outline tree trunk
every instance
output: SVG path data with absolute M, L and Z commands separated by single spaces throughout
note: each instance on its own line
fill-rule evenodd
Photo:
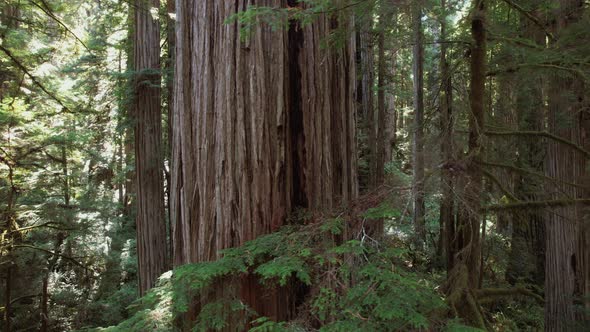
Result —
M 414 34 L 413 60 L 414 94 L 414 112 L 412 156 L 413 176 L 412 192 L 413 200 L 413 221 L 419 241 L 423 243 L 426 239 L 425 221 L 424 182 L 424 94 L 423 90 L 424 60 L 423 28 L 422 27 L 422 6 L 421 2 L 416 2 L 413 7 L 413 15 L 412 15 Z
M 440 51 L 441 85 L 439 101 L 440 106 L 441 158 L 444 165 L 448 165 L 453 160 L 453 135 L 454 123 L 452 109 L 452 79 L 449 69 L 449 64 L 447 58 L 447 44 L 443 41 L 446 41 L 447 35 L 446 14 L 441 19 L 441 38 L 443 42 L 440 47 Z M 441 233 L 439 247 L 439 256 L 443 256 L 443 247 L 447 254 L 447 268 L 453 267 L 453 255 L 449 254 L 457 251 L 449 247 L 453 245 L 453 240 L 455 233 L 453 185 L 454 187 L 453 176 L 449 167 L 444 167 L 441 171 L 441 184 L 440 221 Z M 446 0 L 441 0 L 442 11 L 446 11 Z
M 173 131 L 172 127 L 173 121 L 172 112 L 174 92 L 174 69 L 176 46 L 175 23 L 174 15 L 176 11 L 175 0 L 167 0 L 167 22 L 168 56 L 166 80 L 167 96 L 167 134 L 165 142 L 166 146 L 166 154 L 167 164 L 170 165 L 172 160 L 171 148 Z M 170 212 L 170 202 L 171 180 L 170 169 L 166 173 L 166 201 L 167 203 L 166 210 L 168 218 L 168 236 L 169 240 L 168 251 L 169 255 L 172 255 L 173 249 L 172 237 L 171 232 L 172 228 Z
M 135 152 L 135 129 L 133 125 L 136 118 L 135 113 L 135 108 L 133 102 L 123 102 L 121 109 L 127 125 L 123 135 L 124 143 L 123 144 L 126 168 L 125 177 L 123 207 L 123 214 L 130 223 L 136 228 L 135 220 L 136 212 L 136 206 L 137 178 L 135 169 L 135 160 L 134 156 Z M 126 63 L 126 69 L 129 74 L 134 70 L 134 27 L 135 21 L 134 14 L 134 10 L 130 9 L 127 16 L 127 38 L 125 43 Z M 121 89 L 124 91 L 134 91 L 134 81 L 129 79 Z
M 468 324 L 480 328 L 485 328 L 483 315 L 474 295 L 474 291 L 479 285 L 481 252 L 480 225 L 481 220 L 480 203 L 482 188 L 482 175 L 480 167 L 483 147 L 482 143 L 484 123 L 484 104 L 486 72 L 486 35 L 484 26 L 485 14 L 484 0 L 474 0 L 474 9 L 471 22 L 471 32 L 473 40 L 471 52 L 470 72 L 471 70 L 470 85 L 469 138 L 468 143 L 469 153 L 465 162 L 466 168 L 459 187 L 463 187 L 463 195 L 459 203 L 456 233 L 454 239 L 456 251 L 448 253 L 454 260 L 448 276 L 447 297 L 451 305 Z
M 12 288 L 12 272 L 13 268 L 12 265 L 7 268 L 6 272 L 5 285 L 5 297 L 4 320 L 4 332 L 8 332 L 12 331 L 11 326 L 12 304 L 11 306 L 12 298 L 11 292 Z M 13 263 L 8 263 L 11 264 Z
M 388 120 L 388 117 L 385 100 L 386 78 L 387 73 L 386 71 L 385 30 L 387 23 L 391 16 L 382 13 L 379 19 L 378 46 L 378 81 L 377 104 L 377 112 L 375 120 L 377 132 L 375 146 L 375 154 L 373 160 L 373 182 L 372 186 L 376 187 L 382 184 L 384 180 L 384 168 L 387 161 L 386 156 L 392 154 L 387 152 L 391 147 L 387 133 L 391 124 Z
M 20 9 L 19 7 L 20 3 L 16 5 L 12 3 L 6 3 L 2 8 L 0 12 L 0 24 L 5 26 L 5 27 L 0 35 L 1 43 L 2 45 L 6 46 L 6 40 L 5 35 L 6 31 L 14 30 L 19 28 L 20 24 L 19 17 L 20 19 Z M 0 69 L 0 101 L 2 101 L 4 97 L 7 87 L 6 83 L 15 80 L 14 76 L 9 69 L 5 67 Z
M 357 195 L 355 137 L 355 52 L 354 38 L 350 38 L 341 49 L 321 48 L 319 44 L 339 22 L 330 16 L 322 15 L 313 24 L 302 26 L 293 21 L 287 30 L 275 31 L 267 25 L 257 25 L 248 40 L 240 41 L 238 24 L 221 24 L 232 12 L 247 10 L 247 5 L 270 6 L 276 2 L 269 0 L 243 2 L 235 1 L 192 0 L 177 3 L 177 49 L 173 119 L 173 150 L 171 204 L 173 225 L 174 265 L 214 260 L 220 257 L 220 250 L 240 245 L 261 235 L 275 231 L 285 224 L 287 215 L 297 206 L 317 210 L 328 209 L 345 203 Z M 280 320 L 290 317 L 294 311 L 286 296 L 277 290 L 265 290 L 252 278 L 247 278 L 240 287 L 241 299 L 261 315 Z M 296 1 L 288 1 L 289 6 L 306 6 Z M 222 285 L 218 285 L 217 294 L 222 293 Z
M 135 138 L 137 188 L 137 244 L 139 279 L 139 290 L 141 295 L 154 286 L 157 279 L 167 269 L 166 244 L 166 232 L 164 204 L 162 144 L 160 89 L 160 31 L 158 21 L 153 18 L 150 8 L 159 8 L 160 0 L 136 0 L 134 39 L 135 92 L 134 111 L 136 117 Z
M 385 130 L 385 138 L 386 144 L 384 157 L 385 163 L 393 161 L 393 153 L 396 148 L 396 144 L 397 124 L 398 120 L 396 103 L 397 99 L 395 92 L 391 91 L 386 94 L 386 107 Z M 391 69 L 390 74 L 392 78 L 390 84 L 393 85 L 395 81 L 394 78 L 396 74 L 397 54 L 399 50 L 395 49 L 391 51 Z
M 374 106 L 374 95 L 373 91 L 374 79 L 374 72 L 373 31 L 372 20 L 365 19 L 361 24 L 359 36 L 361 61 L 360 75 L 361 77 L 361 108 L 360 113 L 363 126 L 367 137 L 366 146 L 366 153 L 368 165 L 368 174 L 360 179 L 362 189 L 369 189 L 374 187 L 376 182 L 376 167 L 378 124 L 376 110 Z
M 513 284 L 520 282 L 533 283 L 541 287 L 544 281 L 545 241 L 545 226 L 542 211 L 526 210 L 515 210 L 512 216 L 513 225 L 509 261 L 506 273 L 507 281 Z M 518 131 L 544 131 L 544 113 L 542 82 L 540 77 L 533 72 L 521 71 L 517 77 L 516 105 L 518 120 Z M 538 173 L 543 173 L 545 155 L 544 144 L 536 138 L 519 139 L 516 145 L 518 150 L 517 167 Z M 535 201 L 540 199 L 539 194 L 543 192 L 542 183 L 538 177 L 520 173 L 516 178 L 515 193 L 517 199 L 525 201 Z M 522 36 L 541 47 L 545 45 L 545 32 L 523 15 L 521 17 Z
M 486 37 L 484 25 L 485 15 L 484 0 L 475 0 L 475 12 L 472 19 L 471 31 L 474 44 L 472 48 L 470 70 L 471 70 L 470 97 L 471 113 L 469 119 L 469 157 L 467 169 L 467 184 L 465 188 L 465 193 L 463 211 L 465 219 L 461 220 L 462 224 L 458 225 L 459 236 L 463 241 L 459 250 L 467 249 L 459 257 L 467 266 L 470 273 L 469 284 L 472 289 L 478 286 L 480 250 L 480 223 L 481 219 L 480 206 L 480 200 L 482 188 L 482 176 L 480 166 L 483 148 L 482 144 L 484 123 L 484 109 L 486 70 Z
M 588 254 L 588 247 L 585 239 L 587 232 L 584 222 L 584 212 L 581 206 L 570 205 L 555 208 L 548 212 L 546 218 L 546 246 L 545 297 L 546 301 L 545 312 L 545 331 L 571 331 L 584 329 L 577 325 L 583 317 L 576 313 L 574 302 L 577 297 L 587 295 L 585 281 L 588 276 L 586 258 Z M 581 125 L 584 121 L 584 112 L 580 112 L 584 102 L 584 90 L 582 79 L 555 71 L 549 79 L 549 132 L 559 137 L 581 146 L 584 146 L 583 129 Z M 545 173 L 557 181 L 546 189 L 552 199 L 576 199 L 584 197 L 586 193 L 579 187 L 566 184 L 566 182 L 582 185 L 587 165 L 587 158 L 580 153 L 551 139 L 548 143 L 547 169 Z M 567 48 L 571 46 L 560 42 L 561 32 L 581 17 L 583 2 L 578 0 L 556 0 L 554 16 L 551 22 L 552 32 L 557 41 L 553 46 Z

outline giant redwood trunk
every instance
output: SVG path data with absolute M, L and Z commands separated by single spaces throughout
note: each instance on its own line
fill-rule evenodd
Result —
M 215 260 L 220 257 L 220 250 L 240 245 L 261 235 L 275 231 L 284 224 L 289 214 L 296 206 L 318 210 L 331 208 L 345 203 L 357 195 L 355 137 L 355 78 L 354 39 L 348 39 L 342 49 L 320 48 L 320 43 L 339 22 L 326 15 L 321 15 L 314 23 L 302 27 L 294 21 L 284 30 L 275 31 L 266 25 L 258 25 L 246 41 L 241 41 L 237 24 L 223 24 L 226 17 L 249 6 L 276 6 L 276 1 L 267 0 L 247 1 L 187 0 L 177 2 L 177 49 L 173 119 L 171 214 L 173 222 L 174 264 Z M 260 288 L 252 278 L 245 278 L 240 291 L 242 299 L 260 314 L 276 319 L 286 319 L 292 312 L 284 292 L 276 291 L 263 298 Z M 288 1 L 283 5 L 302 6 L 298 1 Z
M 582 315 L 577 310 L 575 303 L 588 295 L 588 264 L 587 221 L 584 217 L 584 206 L 570 204 L 554 208 L 548 212 L 546 218 L 546 232 L 545 315 L 545 327 L 547 331 L 571 331 L 584 329 L 579 325 Z M 575 75 L 556 72 L 550 76 L 549 101 L 549 132 L 579 146 L 584 146 L 587 134 L 582 126 L 587 120 L 587 111 L 584 107 L 584 89 L 582 79 Z M 546 188 L 552 199 L 567 199 L 572 201 L 582 198 L 587 198 L 588 191 L 583 189 L 583 178 L 587 169 L 587 157 L 575 149 L 553 140 L 548 142 L 548 153 L 545 173 L 556 180 Z M 558 49 L 572 47 L 567 43 L 560 40 L 565 29 L 580 18 L 584 1 L 574 0 L 556 0 L 554 16 L 552 22 L 552 31 L 556 39 L 552 46 Z
M 135 91 L 134 110 L 136 124 L 135 129 L 136 172 L 137 180 L 137 246 L 139 277 L 139 290 L 142 295 L 154 285 L 157 279 L 167 268 L 165 215 L 164 210 L 162 131 L 161 127 L 160 66 L 160 31 L 158 21 L 153 18 L 149 8 L 159 8 L 159 0 L 137 0 L 135 4 L 134 45 L 134 64 L 136 72 L 134 82 Z

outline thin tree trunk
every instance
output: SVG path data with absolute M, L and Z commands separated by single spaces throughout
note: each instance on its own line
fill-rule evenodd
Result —
M 137 246 L 139 278 L 139 290 L 141 295 L 154 286 L 158 278 L 167 268 L 167 253 L 165 215 L 164 204 L 162 138 L 161 120 L 160 73 L 160 30 L 158 21 L 153 18 L 150 8 L 159 8 L 160 0 L 136 0 L 134 39 L 134 67 L 136 71 L 134 82 L 135 93 L 134 110 L 136 123 L 135 130 L 136 171 L 137 181 Z
M 416 2 L 413 7 L 413 15 L 412 15 L 414 34 L 413 61 L 414 91 L 414 112 L 412 156 L 413 156 L 413 183 L 412 187 L 413 205 L 413 222 L 419 240 L 423 243 L 426 239 L 425 221 L 424 182 L 424 93 L 423 91 L 424 57 L 423 30 L 422 25 L 422 6 L 421 2 Z
M 12 273 L 13 267 L 9 266 L 6 271 L 5 286 L 5 297 L 4 320 L 4 332 L 11 332 L 11 324 L 12 306 L 11 304 L 12 300 L 12 296 L 11 292 L 12 288 Z
M 377 132 L 375 145 L 374 166 L 374 179 L 373 188 L 383 183 L 384 177 L 384 166 L 386 161 L 385 158 L 387 146 L 386 133 L 386 122 L 385 87 L 386 66 L 385 55 L 385 19 L 384 15 L 381 15 L 380 20 L 380 26 L 378 36 L 378 82 L 377 103 L 376 126 Z
M 174 69 L 176 46 L 175 23 L 174 15 L 176 11 L 175 0 L 167 0 L 167 25 L 168 55 L 166 83 L 167 93 L 167 133 L 165 145 L 166 145 L 166 158 L 170 166 L 172 159 L 172 149 L 171 149 L 173 130 L 172 126 L 173 122 L 172 112 L 174 92 Z M 170 170 L 166 174 L 166 185 L 167 203 L 166 210 L 168 218 L 169 245 L 168 250 L 169 255 L 172 255 L 173 250 L 172 235 L 172 223 L 170 213 L 170 207 L 171 177 Z M 169 264 L 172 263 L 170 259 Z
M 123 113 L 127 123 L 124 133 L 124 150 L 125 162 L 127 170 L 125 176 L 123 214 L 129 221 L 133 221 L 132 226 L 136 228 L 135 220 L 136 212 L 136 206 L 135 202 L 137 190 L 137 178 L 135 168 L 135 161 L 134 157 L 135 151 L 135 133 L 134 122 L 136 118 L 134 104 L 134 100 L 127 102 L 126 100 L 122 105 Z M 127 72 L 131 72 L 135 69 L 134 62 L 134 31 L 135 19 L 134 10 L 130 9 L 127 16 L 127 39 L 125 43 L 126 63 L 126 68 Z M 134 91 L 134 83 L 132 79 L 125 83 L 127 90 L 123 89 L 123 91 Z
M 2 159 L 8 169 L 8 180 L 10 185 L 10 189 L 8 194 L 7 205 L 5 212 L 6 233 L 10 234 L 18 228 L 16 221 L 16 217 L 14 209 L 17 189 L 14 182 L 14 166 L 8 159 Z M 4 255 L 8 261 L 8 266 L 6 270 L 5 285 L 5 305 L 3 318 L 4 324 L 4 332 L 11 332 L 12 300 L 12 287 L 13 267 L 15 264 L 12 260 L 10 247 Z M 10 236 L 8 240 L 11 244 L 15 241 L 14 237 Z M 10 148 L 11 143 L 10 137 L 7 142 Z
M 471 18 L 471 31 L 473 42 L 471 53 L 470 72 L 471 70 L 470 87 L 469 138 L 468 143 L 469 153 L 466 160 L 466 169 L 461 179 L 463 190 L 458 212 L 456 234 L 454 239 L 456 251 L 447 253 L 455 257 L 448 276 L 447 294 L 450 304 L 467 323 L 478 328 L 485 328 L 485 323 L 481 309 L 473 293 L 479 286 L 481 250 L 480 227 L 481 218 L 480 203 L 482 188 L 482 173 L 480 168 L 483 146 L 482 142 L 484 122 L 484 105 L 486 70 L 486 34 L 484 26 L 485 16 L 485 5 L 484 0 L 474 0 L 474 8 Z
M 463 242 L 460 250 L 467 249 L 461 258 L 467 265 L 470 273 L 469 284 L 471 288 L 477 288 L 478 283 L 480 251 L 480 223 L 481 219 L 480 206 L 480 200 L 482 189 L 482 176 L 480 166 L 483 153 L 483 143 L 482 145 L 485 112 L 484 107 L 486 71 L 486 36 L 484 24 L 485 16 L 485 9 L 484 0 L 475 0 L 475 12 L 472 19 L 471 31 L 474 42 L 471 54 L 471 82 L 470 95 L 471 113 L 469 119 L 470 126 L 469 139 L 469 157 L 467 173 L 468 181 L 465 189 L 466 197 L 464 197 L 464 223 L 458 226 Z
M 454 123 L 452 109 L 453 98 L 452 91 L 452 79 L 449 69 L 449 64 L 447 60 L 447 44 L 443 42 L 440 47 L 441 89 L 439 100 L 440 108 L 440 121 L 441 143 L 440 147 L 442 164 L 447 164 L 451 162 L 453 158 L 453 128 Z M 443 255 L 443 248 L 447 255 L 447 268 L 453 267 L 453 258 L 452 253 L 457 251 L 451 248 L 455 234 L 454 209 L 453 187 L 454 187 L 453 177 L 449 167 L 443 167 L 441 174 L 441 191 L 442 195 L 440 205 L 440 222 L 441 234 L 439 248 L 439 256 Z M 441 19 L 441 39 L 446 42 L 447 34 L 447 26 L 446 22 L 447 18 L 446 13 Z M 441 6 L 443 11 L 447 10 L 446 0 L 441 0 Z
M 67 235 L 65 232 L 61 231 L 57 233 L 53 249 L 54 254 L 48 259 L 47 266 L 42 282 L 42 292 L 41 315 L 41 332 L 48 332 L 49 310 L 49 294 L 48 287 L 50 275 L 58 261 L 62 245 Z M 65 206 L 70 206 L 70 202 L 71 198 L 70 189 L 69 171 L 67 155 L 67 147 L 64 143 L 61 148 L 61 158 L 63 182 L 63 197 Z M 65 224 L 69 226 L 72 222 L 70 211 L 66 211 Z
M 393 161 L 393 153 L 396 148 L 396 144 L 397 140 L 396 136 L 397 132 L 397 110 L 396 103 L 397 99 L 394 92 L 389 92 L 386 96 L 386 101 L 385 130 L 385 143 L 384 162 L 387 163 Z M 390 74 L 392 78 L 390 86 L 394 84 L 396 72 L 397 54 L 398 50 L 395 49 L 391 51 L 391 69 Z

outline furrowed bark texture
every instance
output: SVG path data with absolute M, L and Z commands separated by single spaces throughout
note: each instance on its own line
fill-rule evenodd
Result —
M 588 254 L 587 227 L 582 206 L 570 205 L 555 208 L 547 212 L 546 220 L 546 235 L 545 314 L 545 331 L 566 331 L 583 330 L 580 324 L 582 317 L 573 304 L 587 294 L 586 278 L 588 277 L 588 263 L 586 258 Z M 556 72 L 551 75 L 549 93 L 549 132 L 557 136 L 583 147 L 586 134 L 581 125 L 584 121 L 584 91 L 583 82 L 577 77 L 568 76 Z M 568 185 L 562 182 L 581 184 L 586 171 L 587 159 L 578 151 L 553 140 L 549 140 L 546 174 L 558 181 L 546 189 L 552 199 L 566 198 L 571 199 L 579 199 L 584 197 L 586 193 L 577 186 Z M 563 30 L 579 19 L 583 6 L 583 0 L 560 0 L 555 2 L 556 7 L 552 22 L 552 30 L 557 39 L 556 47 L 568 47 L 568 45 L 559 42 Z
M 376 110 L 374 106 L 374 95 L 373 91 L 374 79 L 374 53 L 373 30 L 372 23 L 364 19 L 359 29 L 360 67 L 360 109 L 359 113 L 367 139 L 365 152 L 367 156 L 367 160 L 369 165 L 367 175 L 360 178 L 360 187 L 363 189 L 369 189 L 375 187 L 375 179 L 377 160 L 377 144 L 378 126 Z
M 173 151 L 171 201 L 175 265 L 214 260 L 220 257 L 220 250 L 240 245 L 261 235 L 275 231 L 285 223 L 287 215 L 297 206 L 313 209 L 326 209 L 345 203 L 357 195 L 355 137 L 355 90 L 354 39 L 347 40 L 343 49 L 323 49 L 319 44 L 339 22 L 323 15 L 312 24 L 301 27 L 293 21 L 288 29 L 276 31 L 265 25 L 258 25 L 246 41 L 241 41 L 237 24 L 223 24 L 226 17 L 251 5 L 262 6 L 276 6 L 275 1 L 229 1 L 193 0 L 177 2 L 177 50 L 173 116 Z M 289 294 L 273 291 L 265 298 L 255 280 L 247 277 L 241 288 L 241 298 L 260 314 L 276 319 L 285 319 L 291 312 Z M 297 2 L 288 1 L 291 6 L 302 5 Z
M 160 76 L 158 72 L 160 68 L 160 31 L 158 22 L 151 16 L 150 7 L 159 8 L 159 0 L 136 0 L 135 5 L 134 56 L 135 76 L 134 85 L 135 89 L 134 112 L 136 117 L 135 138 L 137 189 L 137 247 L 139 274 L 139 288 L 142 295 L 154 285 L 158 278 L 167 268 L 167 257 L 165 215 L 164 208 L 162 131 L 161 126 L 161 117 Z

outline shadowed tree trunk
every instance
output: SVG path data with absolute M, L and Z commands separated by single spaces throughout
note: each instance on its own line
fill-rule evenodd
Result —
M 158 21 L 152 16 L 151 8 L 159 8 L 160 0 L 135 0 L 134 45 L 134 66 L 136 70 L 134 84 L 135 92 L 134 109 L 136 125 L 135 130 L 136 171 L 137 179 L 137 246 L 139 277 L 139 288 L 141 296 L 154 285 L 157 279 L 167 269 L 166 244 L 166 232 L 164 204 L 162 132 L 161 128 L 160 65 L 160 30 Z
M 527 210 L 516 210 L 512 215 L 513 225 L 512 229 L 511 250 L 506 275 L 508 281 L 512 284 L 519 282 L 535 283 L 540 286 L 544 284 L 545 236 L 545 226 L 542 211 Z M 523 131 L 543 131 L 545 118 L 541 78 L 533 72 L 523 71 L 517 78 L 516 105 L 518 117 L 518 130 Z M 517 167 L 538 173 L 543 173 L 545 153 L 542 141 L 532 137 L 518 140 L 516 144 L 518 151 Z M 539 193 L 543 191 L 540 178 L 521 173 L 516 177 L 515 192 L 516 198 L 525 201 L 532 201 L 539 200 Z M 545 41 L 545 33 L 528 18 L 523 15 L 521 18 L 522 36 L 543 48 Z
M 424 73 L 424 52 L 422 18 L 422 5 L 421 1 L 417 1 L 413 6 L 413 13 L 412 17 L 414 38 L 413 57 L 414 97 L 414 116 L 413 131 L 412 154 L 413 178 L 412 190 L 413 204 L 413 221 L 417 236 L 422 243 L 426 240 L 425 219 L 424 184 L 424 95 L 423 87 L 424 83 L 423 77 Z
M 171 176 L 169 171 L 172 158 L 171 151 L 172 137 L 173 133 L 172 128 L 173 121 L 172 112 L 174 92 L 174 69 L 176 45 L 175 24 L 175 18 L 176 7 L 175 0 L 167 0 L 167 13 L 166 22 L 168 46 L 168 55 L 166 69 L 166 83 L 167 95 L 166 93 L 167 101 L 167 128 L 166 126 L 167 133 L 165 141 L 166 147 L 166 156 L 167 164 L 169 167 L 166 173 L 166 210 L 168 218 L 168 233 L 169 237 L 168 254 L 172 256 L 173 246 L 171 233 L 172 225 L 171 227 L 170 206 Z
M 478 328 L 485 328 L 483 315 L 474 295 L 474 291 L 479 287 L 481 250 L 480 227 L 481 218 L 480 205 L 482 186 L 482 173 L 480 168 L 483 146 L 482 142 L 484 122 L 484 104 L 486 72 L 486 34 L 484 26 L 485 16 L 485 5 L 484 0 L 474 0 L 471 21 L 471 33 L 473 40 L 471 50 L 470 73 L 470 100 L 468 154 L 465 161 L 465 170 L 460 180 L 463 188 L 462 196 L 458 208 L 457 226 L 454 241 L 456 251 L 447 253 L 453 256 L 453 265 L 449 269 L 447 290 L 449 303 L 467 323 Z
M 385 137 L 385 150 L 384 159 L 385 163 L 393 161 L 393 153 L 396 148 L 397 138 L 396 136 L 397 132 L 397 123 L 398 119 L 396 102 L 397 98 L 394 92 L 391 91 L 386 94 L 386 98 Z M 396 74 L 397 56 L 398 50 L 396 49 L 391 50 L 391 68 L 390 73 L 392 85 L 394 84 L 394 78 Z M 390 90 L 394 87 L 390 86 Z
M 385 101 L 386 75 L 385 44 L 385 31 L 387 15 L 381 14 L 379 20 L 378 45 L 378 81 L 377 104 L 377 111 L 375 120 L 377 132 L 376 139 L 374 143 L 375 149 L 375 153 L 372 159 L 374 164 L 373 169 L 373 181 L 372 186 L 375 187 L 383 183 L 384 179 L 384 170 L 386 151 L 388 148 L 388 142 L 386 138 L 386 127 L 389 123 L 386 122 L 387 118 Z
M 440 205 L 440 220 L 441 236 L 439 242 L 439 256 L 443 256 L 443 247 L 448 254 L 456 251 L 448 248 L 453 244 L 453 239 L 455 232 L 454 209 L 453 188 L 454 184 L 451 170 L 448 167 L 453 158 L 453 127 L 454 123 L 452 111 L 452 78 L 449 69 L 449 64 L 447 58 L 447 44 L 445 43 L 447 36 L 447 15 L 443 14 L 441 21 L 441 38 L 443 42 L 440 47 L 440 71 L 441 83 L 439 102 L 440 107 L 441 157 L 444 166 L 441 172 L 441 191 L 442 195 Z M 453 255 L 447 255 L 447 267 L 453 267 Z M 441 6 L 443 11 L 447 10 L 446 0 L 441 0 Z
M 343 47 L 338 49 L 319 47 L 319 43 L 340 23 L 334 18 L 322 14 L 310 25 L 301 26 L 292 21 L 288 29 L 276 31 L 266 25 L 258 25 L 246 41 L 240 41 L 238 24 L 222 24 L 224 19 L 236 11 L 247 10 L 247 5 L 268 6 L 277 5 L 273 0 L 243 1 L 190 0 L 177 3 L 177 46 L 174 94 L 173 121 L 171 214 L 173 222 L 174 264 L 215 260 L 220 257 L 220 250 L 240 245 L 261 235 L 275 231 L 285 224 L 287 215 L 297 206 L 317 210 L 328 209 L 345 203 L 357 195 L 355 120 L 355 38 L 348 38 Z M 295 300 L 283 290 L 262 288 L 254 278 L 244 278 L 239 292 L 241 299 L 258 313 L 279 320 L 292 316 Z M 214 291 L 218 297 L 225 291 L 221 282 Z M 287 1 L 289 6 L 306 6 L 296 1 Z
M 6 207 L 2 214 L 4 226 L 0 231 L 10 234 L 19 227 L 16 223 L 16 212 L 14 211 L 16 198 L 17 189 L 14 182 L 14 165 L 7 157 L 0 160 L 8 170 L 8 182 L 10 185 L 6 202 Z M 13 251 L 9 249 L 2 257 L 8 261 L 5 268 L 4 308 L 2 317 L 3 331 L 8 332 L 12 331 L 12 295 L 14 264 L 11 252 Z M 0 14 L 0 23 L 10 29 L 15 29 L 19 28 L 20 8 L 12 4 L 6 4 Z M 4 85 L 13 79 L 12 74 L 4 68 L 0 68 L 0 102 L 4 97 L 4 93 L 8 86 Z M 12 242 L 15 240 L 11 234 L 6 240 Z M 5 38 L 1 35 L 2 39 L 2 44 L 5 44 Z M 6 143 L 10 144 L 10 138 Z
M 587 235 L 587 226 L 584 220 L 583 207 L 574 204 L 553 208 L 546 215 L 546 257 L 545 296 L 546 300 L 545 313 L 545 331 L 571 331 L 584 329 L 579 324 L 585 315 L 576 312 L 575 304 L 576 298 L 587 295 L 588 262 L 584 259 L 588 256 Z M 584 87 L 581 79 L 573 74 L 558 72 L 553 72 L 549 79 L 549 132 L 557 136 L 580 146 L 584 145 L 583 129 L 581 125 L 584 121 Z M 587 166 L 587 158 L 579 152 L 551 139 L 548 143 L 547 169 L 546 174 L 557 180 L 546 188 L 551 199 L 578 199 L 584 197 L 586 193 L 580 187 L 567 184 L 571 183 L 581 185 Z M 579 20 L 582 11 L 583 1 L 577 0 L 556 0 L 553 19 L 549 22 L 556 41 L 550 46 L 567 48 L 569 45 L 559 40 L 564 29 Z
M 360 75 L 361 79 L 360 90 L 360 96 L 361 106 L 359 114 L 367 137 L 366 148 L 367 161 L 369 166 L 367 176 L 360 179 L 362 189 L 369 189 L 375 186 L 376 163 L 378 126 L 376 109 L 374 106 L 374 94 L 373 90 L 374 80 L 374 43 L 372 19 L 371 15 L 369 14 L 370 19 L 365 17 L 360 25 L 359 32 L 360 64 Z
M 475 12 L 472 19 L 471 30 L 473 42 L 470 67 L 471 71 L 470 90 L 470 97 L 471 113 L 469 119 L 469 157 L 467 168 L 467 182 L 462 212 L 464 218 L 458 226 L 458 235 L 463 240 L 458 250 L 468 249 L 458 255 L 460 260 L 467 265 L 470 273 L 469 285 L 472 289 L 478 286 L 480 250 L 480 223 L 481 219 L 480 202 L 482 187 L 482 176 L 480 166 L 482 156 L 483 144 L 482 145 L 485 112 L 484 108 L 486 71 L 486 35 L 484 26 L 485 14 L 484 0 L 475 0 Z

